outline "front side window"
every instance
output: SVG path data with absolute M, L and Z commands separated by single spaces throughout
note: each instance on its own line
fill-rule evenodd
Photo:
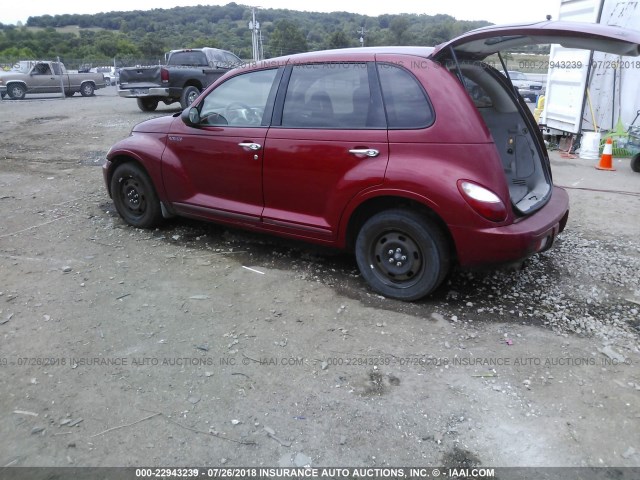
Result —
M 335 128 L 346 129 L 385 128 L 384 116 L 376 96 L 371 93 L 367 63 L 328 63 L 319 64 L 296 65 L 292 69 L 282 112 L 282 126 L 289 128 Z
M 224 52 L 224 58 L 223 62 L 224 62 L 226 68 L 232 68 L 238 66 L 242 64 L 242 60 L 240 58 L 233 54 L 229 52 Z
M 390 129 L 413 129 L 424 128 L 431 125 L 435 119 L 432 107 L 423 89 L 418 81 L 410 72 L 399 66 L 388 64 L 379 64 L 378 69 L 387 115 L 388 124 Z
M 51 70 L 48 64 L 38 64 L 34 69 L 33 73 L 39 75 L 51 75 Z
M 243 127 L 258 127 L 267 124 L 269 119 L 263 118 L 275 78 L 277 73 L 277 69 L 270 69 L 251 72 L 233 77 L 210 92 L 201 104 L 200 111 L 201 123 L 207 125 L 225 125 Z

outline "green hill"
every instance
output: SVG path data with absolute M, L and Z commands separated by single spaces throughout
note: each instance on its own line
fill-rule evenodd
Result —
M 224 6 L 200 6 L 127 12 L 111 12 L 92 15 L 47 15 L 29 18 L 25 27 L 0 24 L 0 59 L 5 62 L 28 58 L 49 58 L 60 56 L 81 63 L 91 62 L 112 64 L 115 59 L 124 63 L 156 63 L 162 60 L 166 51 L 177 48 L 211 46 L 229 50 L 246 59 L 251 58 L 251 32 L 248 27 L 251 14 L 251 7 L 230 3 Z M 449 15 L 382 15 L 377 17 L 344 12 L 322 13 L 275 9 L 259 9 L 256 15 L 261 24 L 265 58 L 297 52 L 360 45 L 358 29 L 365 28 L 365 45 L 435 45 L 474 28 L 489 25 L 487 21 L 459 21 Z

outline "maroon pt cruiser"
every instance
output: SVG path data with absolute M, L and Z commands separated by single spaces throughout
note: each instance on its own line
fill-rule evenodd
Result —
M 491 27 L 475 30 L 437 47 L 375 47 L 314 52 L 273 59 L 241 67 L 224 75 L 180 114 L 148 120 L 134 127 L 130 136 L 110 148 L 104 168 L 105 183 L 119 213 L 129 225 L 148 228 L 171 216 L 190 217 L 299 239 L 354 251 L 361 274 L 373 290 L 391 298 L 416 301 L 438 287 L 453 264 L 472 266 L 519 261 L 549 248 L 567 223 L 569 204 L 565 190 L 553 186 L 548 156 L 534 117 L 507 77 L 483 61 L 487 56 L 524 45 L 558 43 L 566 47 L 597 50 L 622 55 L 639 56 L 640 32 L 614 27 L 572 22 L 545 22 L 528 25 Z

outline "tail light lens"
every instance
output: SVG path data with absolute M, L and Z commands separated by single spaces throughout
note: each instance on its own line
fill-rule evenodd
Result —
M 161 81 L 164 82 L 169 82 L 169 71 L 166 69 L 162 68 L 160 74 L 161 72 Z
M 457 183 L 458 189 L 465 200 L 472 208 L 476 212 L 483 217 L 494 222 L 501 222 L 505 220 L 507 216 L 507 210 L 501 199 L 492 191 L 475 183 L 465 180 L 459 180 Z

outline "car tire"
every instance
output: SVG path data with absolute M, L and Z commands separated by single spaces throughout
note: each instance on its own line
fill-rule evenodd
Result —
M 180 102 L 182 109 L 185 109 L 191 105 L 199 95 L 201 91 L 197 87 L 193 86 L 189 86 L 184 88 L 180 99 Z
M 146 97 L 142 98 L 137 98 L 137 104 L 139 109 L 144 112 L 151 112 L 156 110 L 158 106 L 158 99 L 153 97 Z
M 631 165 L 631 169 L 635 172 L 640 172 L 640 153 L 639 153 L 637 154 L 636 154 L 632 157 L 630 165 Z
M 84 97 L 89 97 L 94 95 L 94 93 L 95 89 L 93 84 L 89 82 L 85 82 L 87 83 L 82 84 L 80 90 L 81 95 Z
M 443 281 L 449 270 L 449 256 L 447 240 L 441 229 L 431 219 L 414 211 L 399 209 L 393 209 L 380 212 L 366 221 L 358 233 L 355 250 L 357 263 L 363 277 L 375 291 L 386 297 L 407 301 L 413 301 L 422 298 L 435 290 Z
M 161 222 L 162 216 L 160 202 L 152 182 L 150 178 L 143 168 L 131 161 L 120 165 L 116 168 L 110 182 L 110 190 L 116 210 L 127 224 L 140 228 L 152 228 Z
M 21 100 L 25 98 L 26 90 L 22 85 L 13 83 L 15 84 L 10 84 L 7 88 L 7 93 L 11 99 L 16 100 Z

